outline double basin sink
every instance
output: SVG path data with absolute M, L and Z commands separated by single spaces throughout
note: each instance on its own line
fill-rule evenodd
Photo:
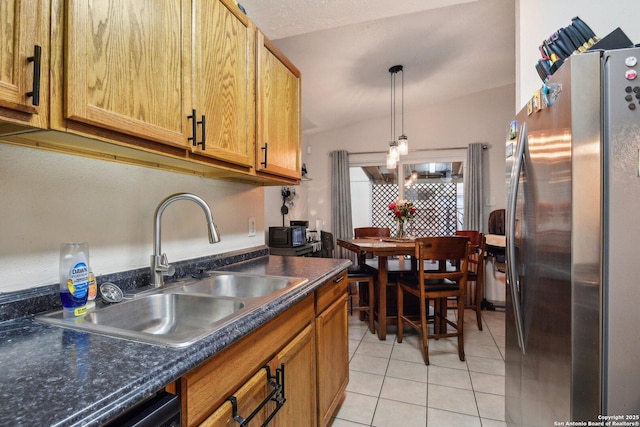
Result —
M 170 283 L 161 288 L 139 293 L 116 304 L 100 306 L 83 316 L 75 318 L 64 318 L 61 310 L 36 317 L 41 321 L 60 326 L 153 344 L 171 347 L 184 347 L 194 343 L 233 321 L 237 320 L 295 287 L 307 282 L 305 278 L 254 275 L 225 272 L 213 272 L 208 277 Z

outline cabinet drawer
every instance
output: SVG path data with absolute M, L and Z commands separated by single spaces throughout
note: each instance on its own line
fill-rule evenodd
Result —
M 326 282 L 326 284 L 319 288 L 316 292 L 316 315 L 322 312 L 334 302 L 347 292 L 347 281 L 346 279 L 347 275 L 345 270 L 343 272 L 334 277 Z
M 259 406 L 269 393 L 269 388 L 267 384 L 267 374 L 265 369 L 261 369 L 243 386 L 234 395 L 237 402 L 237 408 L 238 414 L 246 415 L 252 413 L 253 410 Z M 199 426 L 204 427 L 213 427 L 232 426 L 237 427 L 238 423 L 233 419 L 233 407 L 231 402 L 228 400 L 210 416 Z M 266 418 L 266 408 L 262 408 L 255 416 L 252 420 L 257 425 L 262 424 Z
M 179 381 L 179 387 L 181 395 L 184 425 L 191 426 L 200 424 L 233 393 L 281 350 L 284 345 L 292 340 L 300 331 L 313 322 L 314 318 L 312 296 L 309 296 L 278 316 L 183 376 Z

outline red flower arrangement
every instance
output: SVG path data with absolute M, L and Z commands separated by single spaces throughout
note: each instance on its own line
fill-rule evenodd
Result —
M 396 221 L 403 222 L 413 217 L 417 211 L 417 208 L 413 204 L 413 202 L 409 201 L 402 200 L 398 200 L 393 202 L 388 205 L 388 209 L 390 210 L 390 214 L 393 215 Z

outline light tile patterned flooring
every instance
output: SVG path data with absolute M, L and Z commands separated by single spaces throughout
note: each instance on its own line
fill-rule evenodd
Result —
M 367 330 L 366 323 L 360 321 L 355 313 L 349 319 L 350 378 L 345 399 L 334 418 L 331 427 L 352 427 L 365 426 L 388 427 L 506 427 L 504 420 L 504 358 L 505 332 L 503 311 L 483 311 L 483 331 L 478 331 L 474 310 L 465 310 L 465 362 L 458 359 L 456 338 L 429 340 L 430 366 L 424 365 L 418 333 L 410 328 L 406 328 L 403 343 L 396 343 L 395 329 L 390 326 L 386 341 L 381 341 Z

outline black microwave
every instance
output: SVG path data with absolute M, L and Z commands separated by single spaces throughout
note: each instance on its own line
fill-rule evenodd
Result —
M 301 246 L 306 244 L 306 227 L 302 226 L 290 226 L 288 227 L 269 227 L 269 246 L 279 248 L 287 248 Z

